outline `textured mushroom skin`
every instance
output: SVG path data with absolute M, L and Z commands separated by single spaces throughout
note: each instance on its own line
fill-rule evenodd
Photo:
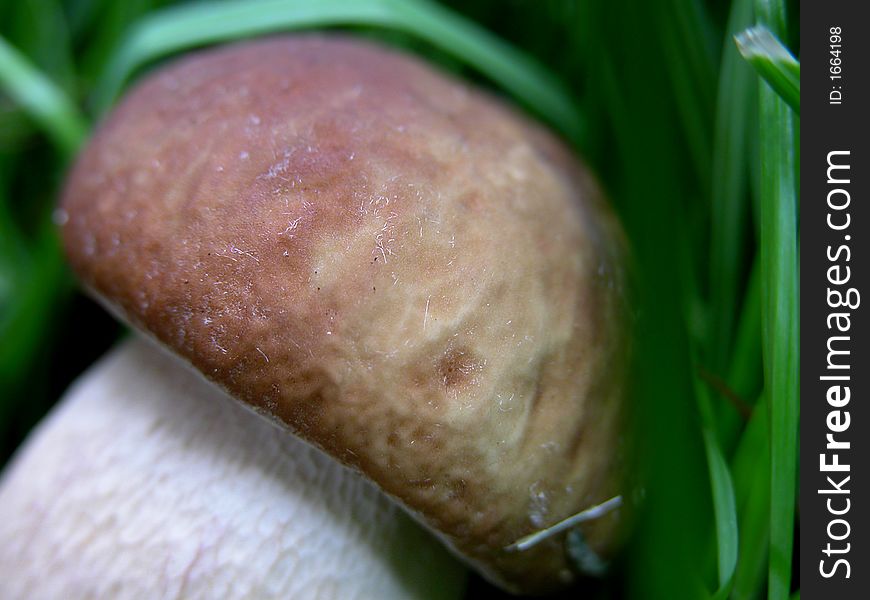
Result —
M 88 287 L 134 325 L 150 333 L 236 397 L 278 420 L 340 461 L 363 471 L 493 580 L 513 591 L 543 592 L 573 581 L 560 536 L 522 553 L 505 551 L 508 544 L 621 492 L 624 301 L 620 228 L 590 177 L 555 138 L 495 100 L 429 68 L 416 59 L 363 42 L 334 37 L 296 36 L 248 42 L 193 54 L 157 71 L 132 91 L 104 123 L 74 168 L 62 199 L 63 236 L 72 265 Z M 619 515 L 610 515 L 583 530 L 592 547 L 607 556 L 618 537 Z
M 135 337 L 122 343 L 83 375 L 29 438 L 0 477 L 0 597 L 4 600 L 455 600 L 462 597 L 465 570 L 373 486 L 317 450 L 251 414 L 171 356 Z

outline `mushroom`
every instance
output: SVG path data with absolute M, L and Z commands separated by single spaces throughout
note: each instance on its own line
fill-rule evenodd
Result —
M 373 486 L 317 450 L 243 409 L 176 359 L 144 340 L 132 338 L 113 350 L 80 379 L 28 441 L 4 475 L 0 489 L 0 596 L 5 600 L 190 598 L 393 599 L 457 600 L 462 595 L 465 569 Z
M 130 92 L 101 127 L 74 167 L 62 200 L 64 241 L 71 263 L 86 287 L 126 322 L 149 335 L 237 399 L 369 479 L 490 580 L 512 592 L 543 593 L 569 585 L 579 576 L 566 548 L 565 522 L 621 493 L 626 452 L 622 422 L 626 349 L 623 233 L 589 173 L 555 137 L 494 98 L 438 72 L 414 58 L 366 42 L 338 36 L 303 35 L 250 41 L 195 53 L 156 71 Z M 625 529 L 620 509 L 578 526 L 589 550 L 605 558 L 616 552 Z

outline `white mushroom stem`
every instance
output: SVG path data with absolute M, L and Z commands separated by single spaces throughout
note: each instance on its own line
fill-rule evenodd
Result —
M 465 569 L 376 488 L 339 464 L 229 400 L 216 401 L 217 390 L 151 344 L 134 338 L 119 346 L 81 378 L 25 444 L 0 482 L 0 598 L 341 598 L 458 598 L 462 593 Z

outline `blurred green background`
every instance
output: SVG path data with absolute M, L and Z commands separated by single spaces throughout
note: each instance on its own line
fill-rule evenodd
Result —
M 767 47 L 751 49 L 752 62 L 742 59 L 732 36 L 760 23 L 798 57 L 798 3 L 773 0 L 522 1 L 518 0 L 371 0 L 174 2 L 167 0 L 0 0 L 0 467 L 71 382 L 123 334 L 122 328 L 77 289 L 59 251 L 51 215 L 67 168 L 99 118 L 129 83 L 164 59 L 192 47 L 272 32 L 314 27 L 347 29 L 405 48 L 513 100 L 563 135 L 592 166 L 622 217 L 633 246 L 637 287 L 635 368 L 632 373 L 640 482 L 631 499 L 639 508 L 637 531 L 608 578 L 564 597 L 699 598 L 799 598 L 796 570 L 796 476 L 798 409 L 798 209 L 799 67 Z M 491 591 L 482 581 L 473 580 L 468 597 Z M 753 66 L 774 85 L 762 82 Z

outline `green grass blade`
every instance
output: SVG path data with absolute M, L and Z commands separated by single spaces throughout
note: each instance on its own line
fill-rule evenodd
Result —
M 653 30 L 659 37 L 665 54 L 662 69 L 670 79 L 675 91 L 673 97 L 680 106 L 678 113 L 686 138 L 690 158 L 699 181 L 706 182 L 710 180 L 710 163 L 709 159 L 712 137 L 710 125 L 714 105 L 715 71 L 712 53 L 704 36 L 708 28 L 703 5 L 695 0 L 664 0 L 654 14 Z
M 11 215 L 2 185 L 0 185 L 0 323 L 7 312 L 17 294 L 18 283 L 28 265 L 25 243 Z
M 0 389 L 5 389 L 23 374 L 28 372 L 27 368 L 42 349 L 40 344 L 47 338 L 58 308 L 66 299 L 67 295 L 73 288 L 60 247 L 60 243 L 53 225 L 46 224 L 35 245 L 26 270 L 16 281 L 15 295 L 0 314 L 0 385 Z M 4 421 L 3 416 L 0 412 L 0 422 Z
M 0 27 L 0 31 L 10 45 L 14 46 L 22 54 L 28 57 L 32 63 L 66 93 L 73 93 L 77 84 L 69 30 L 60 0 L 19 0 L 9 4 L 10 12 L 2 17 L 6 20 Z
M 761 304 L 761 279 L 760 256 L 756 254 L 750 269 L 740 317 L 738 323 L 734 340 L 734 347 L 727 380 L 737 394 L 744 398 L 756 398 L 761 393 L 762 369 L 761 349 L 762 345 Z
M 704 597 L 705 560 L 713 514 L 704 484 L 708 479 L 696 400 L 683 297 L 674 297 L 693 288 L 682 278 L 685 251 L 675 232 L 687 233 L 686 189 L 696 178 L 686 176 L 685 146 L 674 132 L 681 118 L 672 87 L 661 79 L 665 50 L 658 33 L 648 26 L 658 18 L 661 2 L 639 3 L 637 10 L 625 11 L 616 4 L 590 3 L 588 16 L 599 46 L 609 48 L 592 66 L 614 146 L 612 160 L 621 166 L 611 183 L 635 249 L 637 280 L 644 315 L 637 322 L 636 418 L 645 498 L 638 530 L 628 558 L 630 573 L 625 579 L 628 596 L 677 599 Z M 639 95 L 635 90 L 656 89 L 660 93 Z M 608 44 L 619 36 L 625 43 Z
M 770 555 L 768 583 L 769 600 L 787 600 L 790 591 L 794 528 L 799 400 L 799 333 L 797 233 L 797 184 L 795 178 L 794 115 L 785 102 L 768 85 L 762 85 L 760 92 L 761 196 L 761 240 L 763 351 L 766 393 L 770 415 L 769 424 L 771 468 L 770 507 Z M 784 4 L 778 0 L 758 0 L 757 9 L 760 22 L 774 28 L 773 33 L 782 35 L 785 18 Z
M 86 135 L 87 124 L 73 103 L 56 85 L 41 73 L 19 52 L 0 37 L 0 87 L 36 121 L 59 148 L 68 155 L 73 155 Z
M 746 27 L 752 17 L 752 0 L 735 0 L 729 19 L 720 72 L 716 110 L 712 165 L 710 261 L 710 298 L 711 312 L 715 316 L 712 326 L 713 330 L 708 350 L 711 369 L 723 373 L 731 349 L 742 273 L 741 266 L 744 259 L 748 228 L 747 135 L 746 121 L 752 102 L 756 101 L 755 75 L 740 57 L 731 39 L 731 34 Z
M 737 560 L 738 538 L 738 528 L 733 484 L 729 467 L 723 455 L 719 440 L 717 419 L 714 412 L 707 383 L 700 378 L 701 366 L 698 360 L 700 342 L 690 338 L 690 353 L 692 358 L 693 372 L 697 374 L 693 379 L 695 395 L 697 401 L 709 477 L 715 527 L 718 585 L 718 589 L 713 595 L 714 600 L 725 599 L 729 593 Z M 684 306 L 683 313 L 687 318 L 691 314 L 690 303 L 697 295 L 697 290 L 692 288 L 691 263 L 688 258 L 690 248 L 687 236 L 677 231 L 674 236 L 682 249 L 680 256 L 681 281 L 684 287 L 681 291 Z
M 740 317 L 737 324 L 730 364 L 727 371 L 726 382 L 737 397 L 746 400 L 760 397 L 763 384 L 761 304 L 760 258 L 756 253 L 751 267 Z M 722 434 L 722 443 L 727 452 L 731 449 L 744 424 L 743 420 L 734 408 L 720 411 L 718 417 L 719 430 Z M 748 402 L 753 408 L 753 413 L 764 412 L 763 403 L 752 405 Z
M 36 210 L 41 219 L 35 242 L 29 249 L 7 210 L 6 191 L 1 190 L 3 228 L 9 236 L 2 248 L 6 253 L 12 249 L 7 247 L 13 237 L 18 238 L 18 256 L 5 255 L 4 259 L 18 259 L 17 267 L 4 269 L 7 282 L 14 286 L 14 295 L 0 299 L 0 398 L 0 433 L 6 425 L 16 399 L 8 392 L 20 383 L 48 339 L 58 306 L 62 305 L 71 286 L 67 276 L 55 229 L 48 217 L 49 211 Z M 46 133 L 63 155 L 64 160 L 71 158 L 85 138 L 87 123 L 70 99 L 48 78 L 38 70 L 19 52 L 0 37 L 0 86 Z
M 767 441 L 767 419 L 765 410 L 757 410 L 747 428 L 732 465 L 738 509 L 740 535 L 738 555 L 739 559 L 735 571 L 732 590 L 732 600 L 754 600 L 761 597 L 767 571 L 767 564 L 770 535 L 770 486 L 769 453 Z
M 763 237 L 762 250 L 765 288 L 763 309 L 765 370 L 771 415 L 770 433 L 771 443 L 771 534 L 770 599 L 787 598 L 790 585 L 795 501 L 799 388 L 798 383 L 798 327 L 795 212 L 795 187 L 790 154 L 791 136 L 777 139 L 774 132 L 762 133 L 763 157 L 763 195 L 762 218 Z M 762 90 L 762 118 L 790 131 L 792 125 L 788 107 L 770 90 Z
M 266 33 L 316 27 L 362 25 L 382 27 L 415 35 L 475 68 L 511 93 L 555 126 L 572 141 L 578 141 L 581 133 L 581 123 L 572 101 L 560 82 L 527 56 L 478 26 L 427 0 L 325 0 L 315 3 L 303 0 L 236 0 L 198 3 L 180 6 L 158 12 L 143 20 L 135 27 L 117 53 L 97 91 L 96 98 L 97 111 L 103 112 L 112 104 L 126 81 L 138 68 L 153 60 L 184 49 Z
M 766 27 L 758 26 L 747 29 L 735 37 L 736 44 L 741 54 L 758 73 L 773 89 L 784 100 L 799 114 L 800 110 L 800 64 L 782 43 Z
M 716 437 L 711 430 L 704 428 L 704 439 L 710 475 L 717 540 L 718 572 L 719 590 L 716 595 L 728 594 L 737 561 L 738 543 L 738 527 L 733 485 L 729 468 L 721 452 Z
M 115 58 L 114 54 L 117 48 L 121 44 L 133 23 L 142 18 L 150 11 L 156 8 L 155 4 L 159 5 L 157 0 L 125 0 L 121 2 L 110 0 L 89 0 L 97 4 L 85 14 L 80 13 L 73 15 L 79 20 L 77 24 L 77 42 L 83 46 L 79 66 L 79 76 L 91 92 L 94 84 L 103 74 L 108 65 Z
M 694 379 L 695 394 L 698 404 L 698 410 L 702 423 L 701 427 L 709 477 L 715 527 L 715 531 L 718 583 L 718 589 L 713 595 L 714 600 L 727 597 L 730 591 L 738 555 L 738 527 L 734 488 L 729 467 L 723 455 L 716 426 L 717 425 L 709 390 L 706 383 L 697 375 Z M 692 344 L 691 353 L 695 372 L 699 373 L 700 366 L 697 361 L 697 345 Z

